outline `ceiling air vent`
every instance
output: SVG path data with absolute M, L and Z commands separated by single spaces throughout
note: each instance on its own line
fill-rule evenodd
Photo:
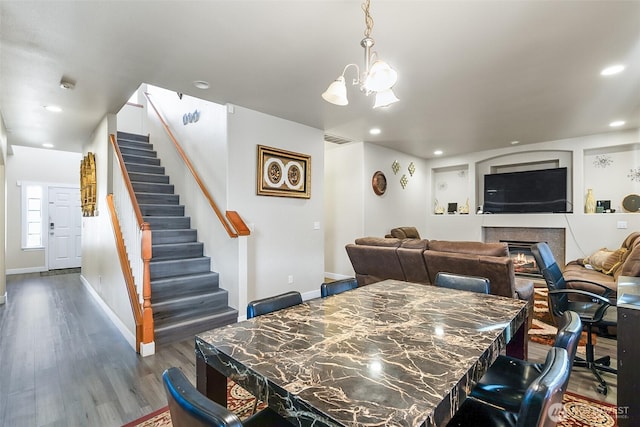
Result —
M 348 139 L 337 136 L 326 134 L 324 136 L 324 141 L 329 142 L 337 144 L 343 144 L 353 142 L 353 140 Z

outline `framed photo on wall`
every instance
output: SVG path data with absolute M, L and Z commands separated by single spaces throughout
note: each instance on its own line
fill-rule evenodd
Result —
M 311 157 L 308 155 L 287 151 L 258 144 L 257 149 L 257 195 L 302 198 L 310 198 L 311 162 Z

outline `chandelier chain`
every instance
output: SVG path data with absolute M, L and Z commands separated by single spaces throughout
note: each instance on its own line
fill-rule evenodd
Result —
M 373 19 L 370 13 L 370 0 L 366 0 L 362 5 L 362 10 L 364 11 L 365 17 L 365 22 L 366 28 L 364 32 L 365 37 L 369 39 L 374 23 Z

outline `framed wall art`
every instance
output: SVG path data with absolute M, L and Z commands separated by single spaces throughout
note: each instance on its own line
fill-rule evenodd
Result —
M 267 196 L 291 197 L 300 198 L 310 198 L 311 162 L 311 157 L 307 155 L 265 146 L 257 145 L 257 194 Z

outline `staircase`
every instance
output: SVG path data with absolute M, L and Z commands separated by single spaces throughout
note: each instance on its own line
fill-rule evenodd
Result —
M 179 195 L 174 194 L 174 188 L 164 170 L 147 136 L 118 132 L 117 139 L 144 221 L 150 224 L 152 232 L 152 258 L 150 264 L 151 298 L 155 330 L 155 343 L 159 345 L 188 338 L 206 330 L 236 322 L 238 311 L 229 307 L 227 291 L 219 288 L 219 274 L 210 270 L 210 258 L 203 255 L 203 244 L 197 241 L 197 230 L 190 228 L 190 218 L 185 215 L 184 205 L 179 205 Z

